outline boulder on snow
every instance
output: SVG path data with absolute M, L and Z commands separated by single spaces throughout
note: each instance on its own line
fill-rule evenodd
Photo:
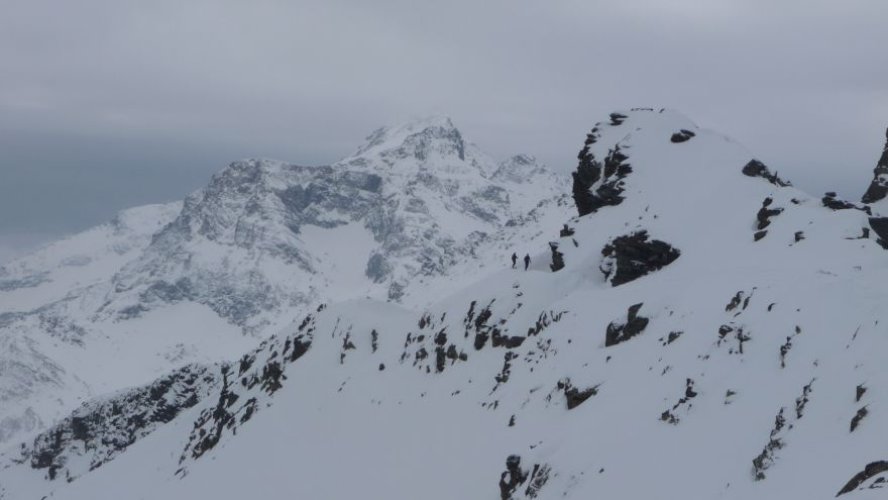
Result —
M 768 167 L 758 160 L 753 159 L 742 168 L 742 173 L 747 176 L 752 177 L 760 177 L 777 186 L 782 187 L 791 186 L 790 182 L 782 180 L 776 173 L 771 173 Z
M 643 305 L 643 303 L 638 303 L 629 307 L 627 313 L 627 319 L 626 323 L 612 322 L 608 325 L 606 332 L 605 343 L 606 347 L 615 345 L 625 341 L 643 332 L 649 323 L 649 319 L 638 315 L 639 310 Z
M 687 141 L 694 137 L 697 135 L 693 132 L 682 128 L 679 132 L 673 133 L 670 139 L 672 143 L 682 143 Z
M 583 403 L 591 397 L 597 395 L 599 385 L 597 385 L 583 389 L 578 388 L 574 386 L 569 378 L 561 379 L 557 384 L 557 389 L 562 390 L 564 393 L 566 401 L 567 409 L 570 410 L 575 408 Z
M 650 239 L 647 232 L 644 230 L 615 238 L 602 249 L 604 260 L 601 267 L 602 272 L 614 287 L 634 280 L 668 265 L 680 256 L 680 251 L 664 241 Z

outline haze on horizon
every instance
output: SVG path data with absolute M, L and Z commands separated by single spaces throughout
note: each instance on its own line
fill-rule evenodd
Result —
M 235 158 L 272 157 L 302 164 L 327 164 L 350 153 L 372 129 L 417 115 L 447 114 L 467 137 L 496 158 L 528 152 L 559 171 L 572 171 L 586 131 L 611 110 L 639 106 L 679 109 L 698 123 L 733 137 L 798 186 L 815 194 L 830 190 L 857 199 L 866 187 L 884 141 L 888 115 L 888 66 L 883 65 L 888 4 L 882 0 L 838 2 L 791 0 L 660 1 L 504 0 L 417 3 L 405 0 L 323 2 L 319 0 L 235 2 L 202 0 L 142 2 L 91 0 L 75 3 L 46 0 L 0 0 L 0 214 L 0 262 L 38 243 L 108 220 L 120 208 L 182 198 Z

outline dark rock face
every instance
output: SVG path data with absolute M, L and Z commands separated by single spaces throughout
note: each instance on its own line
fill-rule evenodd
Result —
M 870 226 L 878 237 L 877 241 L 883 248 L 888 249 L 888 217 L 870 217 L 869 222 Z
M 558 271 L 564 267 L 563 253 L 558 251 L 558 242 L 550 242 L 549 244 L 552 255 L 552 262 L 550 265 L 550 269 L 554 272 Z
M 145 386 L 131 390 L 110 399 L 84 405 L 59 423 L 36 437 L 31 445 L 22 447 L 22 460 L 28 460 L 33 469 L 47 469 L 47 477 L 51 480 L 56 479 L 62 471 L 66 480 L 71 481 L 81 474 L 99 467 L 111 460 L 135 442 L 161 425 L 169 422 L 183 411 L 194 406 L 209 394 L 210 387 L 216 383 L 217 375 L 201 365 L 189 365 L 178 370 Z M 77 465 L 71 468 L 69 461 Z
M 517 455 L 510 455 L 506 461 L 506 471 L 501 474 L 499 485 L 501 496 L 501 500 L 511 500 L 516 489 L 527 480 L 528 476 L 527 472 L 521 469 L 520 464 L 521 458 Z
M 505 335 L 501 329 L 499 322 L 490 323 L 492 316 L 491 306 L 493 301 L 481 310 L 475 316 L 475 310 L 476 302 L 474 301 L 470 304 L 470 308 L 464 320 L 466 339 L 472 333 L 474 333 L 474 338 L 473 345 L 476 350 L 480 350 L 484 348 L 489 338 L 492 347 L 503 347 L 507 349 L 512 349 L 520 346 L 526 339 L 526 337 Z
M 595 143 L 600 136 L 597 127 L 588 134 L 584 147 L 578 155 L 579 163 L 577 169 L 573 174 L 573 196 L 580 216 L 594 212 L 603 207 L 617 205 L 622 202 L 623 180 L 632 170 L 630 165 L 625 161 L 629 159 L 617 146 L 609 152 L 603 163 L 596 158 L 590 150 L 590 146 Z
M 591 397 L 597 395 L 599 386 L 597 385 L 583 389 L 578 388 L 574 386 L 569 378 L 558 381 L 557 388 L 563 391 L 565 396 L 567 408 L 569 410 L 576 408 Z
M 886 145 L 874 171 L 874 177 L 871 183 L 861 200 L 862 202 L 867 204 L 882 200 L 888 195 L 888 131 L 886 131 Z
M 672 143 L 682 143 L 687 141 L 696 136 L 695 132 L 689 131 L 690 130 L 681 129 L 679 132 L 673 133 L 670 139 Z
M 627 319 L 626 323 L 621 323 L 613 322 L 609 324 L 606 331 L 605 346 L 607 347 L 615 345 L 625 341 L 643 332 L 649 322 L 648 318 L 639 316 L 638 313 L 643 304 L 643 302 L 630 306 L 627 312 Z
M 613 126 L 618 126 L 622 124 L 623 122 L 627 117 L 627 116 L 620 113 L 611 113 L 609 116 L 610 120 L 610 124 Z
M 851 421 L 850 426 L 850 432 L 854 432 L 859 426 L 861 422 L 869 413 L 865 406 L 860 408 Z
M 858 384 L 855 390 L 855 402 L 860 402 L 860 401 L 862 397 L 866 392 L 867 391 L 867 387 L 862 384 Z
M 634 280 L 668 265 L 677 259 L 680 255 L 680 251 L 669 244 L 659 240 L 650 240 L 647 231 L 641 231 L 618 237 L 604 247 L 601 254 L 606 258 L 601 270 L 614 287 Z
M 595 204 L 589 191 L 594 183 L 600 179 L 601 169 L 596 167 L 593 163 L 595 157 L 589 152 L 591 145 L 595 144 L 600 137 L 599 129 L 596 125 L 587 135 L 584 146 L 578 155 L 579 163 L 577 170 L 572 174 L 573 180 L 573 184 L 572 188 L 574 200 L 580 215 L 584 215 L 592 212 Z
M 783 187 L 790 186 L 790 182 L 782 180 L 776 173 L 771 173 L 767 166 L 758 160 L 753 159 L 742 168 L 742 173 L 747 176 L 752 177 L 760 177 L 777 186 Z
M 773 202 L 772 198 L 768 197 L 763 201 L 762 206 L 757 214 L 757 229 L 762 230 L 770 225 L 770 218 L 778 215 L 783 212 L 783 208 L 769 208 Z
M 869 206 L 858 206 L 857 204 L 838 198 L 835 192 L 827 192 L 822 199 L 822 203 L 824 207 L 834 210 L 856 209 L 865 212 L 869 215 L 873 215 Z
M 181 465 L 187 458 L 198 459 L 217 445 L 226 432 L 236 433 L 238 427 L 250 420 L 261 407 L 258 398 L 272 395 L 283 387 L 283 383 L 287 378 L 285 374 L 286 367 L 306 354 L 311 346 L 315 328 L 316 315 L 307 315 L 295 333 L 283 338 L 272 337 L 261 344 L 259 348 L 244 356 L 238 364 L 236 374 L 233 365 L 222 365 L 221 370 L 221 383 L 214 395 L 216 399 L 215 405 L 205 408 L 200 414 L 195 422 L 184 450 L 179 459 Z M 319 312 L 324 309 L 323 305 L 316 310 Z M 264 361 L 259 358 L 267 356 Z
M 660 339 L 662 347 L 671 344 L 680 338 L 684 333 L 683 331 L 672 331 L 665 337 L 661 337 Z
M 454 341 L 459 342 L 455 335 L 447 335 L 447 326 L 440 323 L 445 320 L 446 313 L 438 319 L 427 313 L 421 316 L 418 325 L 420 332 L 416 334 L 408 331 L 400 359 L 402 363 L 413 355 L 413 367 L 431 374 L 432 367 L 429 362 L 434 361 L 434 373 L 441 373 L 449 366 L 453 365 L 458 361 L 463 362 L 468 360 L 468 356 L 463 350 L 459 349 Z M 486 345 L 488 338 L 492 337 L 491 343 L 494 347 L 501 346 L 520 346 L 524 339 L 504 336 L 497 330 L 493 332 L 485 329 L 483 341 Z M 466 330 L 464 338 L 469 339 L 469 328 L 474 318 L 474 309 L 477 302 L 472 302 L 470 309 L 465 320 Z M 491 314 L 488 307 L 478 315 L 483 317 L 481 322 L 477 326 L 478 330 L 488 327 L 485 323 Z M 477 336 L 475 340 L 477 349 L 483 348 L 484 344 L 477 348 L 479 341 Z M 434 357 L 430 356 L 433 351 Z
M 862 485 L 866 481 L 877 475 L 888 472 L 888 461 L 877 461 L 869 463 L 861 472 L 854 475 L 836 495 L 837 497 L 853 491 Z

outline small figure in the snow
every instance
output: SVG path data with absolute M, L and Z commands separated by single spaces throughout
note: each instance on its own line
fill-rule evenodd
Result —
M 528 268 L 530 263 L 531 258 L 530 260 L 529 254 L 526 254 L 524 258 L 525 270 L 525 272 Z
M 517 260 L 518 258 L 516 253 L 513 253 L 511 257 L 512 263 L 512 268 L 514 269 L 516 266 Z

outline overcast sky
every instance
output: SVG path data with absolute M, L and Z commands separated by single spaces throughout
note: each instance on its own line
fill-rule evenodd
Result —
M 611 110 L 639 106 L 681 109 L 700 125 L 733 136 L 796 185 L 819 194 L 829 188 L 855 198 L 865 189 L 884 142 L 888 116 L 888 0 L 451 0 L 129 1 L 0 0 L 0 259 L 33 244 L 107 220 L 121 207 L 182 198 L 231 160 L 251 156 L 273 157 L 303 164 L 327 164 L 351 152 L 373 128 L 417 115 L 449 114 L 466 137 L 497 158 L 524 151 L 563 171 L 572 169 L 586 131 Z

